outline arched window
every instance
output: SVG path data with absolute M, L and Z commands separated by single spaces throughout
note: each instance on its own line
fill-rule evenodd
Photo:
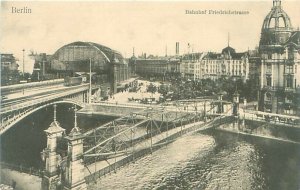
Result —
M 275 18 L 271 18 L 271 20 L 269 22 L 269 28 L 275 28 Z
M 272 97 L 271 93 L 266 93 L 266 100 L 270 101 Z
M 279 27 L 286 27 L 286 23 L 284 18 L 283 17 L 279 17 Z

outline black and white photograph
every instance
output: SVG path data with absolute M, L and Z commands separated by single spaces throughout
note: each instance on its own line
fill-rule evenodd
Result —
M 300 0 L 198 0 L 194 1 L 168 0 L 123 0 L 119 1 L 85 0 L 36 0 L 32 1 L 0 0 L 0 59 L 1 63 L 0 110 L 0 190 L 300 190 Z

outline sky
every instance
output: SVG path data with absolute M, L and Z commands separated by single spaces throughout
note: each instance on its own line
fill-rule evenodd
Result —
M 243 0 L 227 1 L 197 1 L 192 2 L 172 1 L 168 0 L 163 2 L 159 1 L 152 2 L 140 1 L 98 2 L 94 1 L 66 1 L 62 2 L 54 1 L 1 1 L 0 25 L 0 53 L 12 53 L 19 59 L 20 71 L 22 67 L 22 48 L 26 55 L 31 51 L 42 53 L 53 54 L 62 46 L 75 41 L 90 41 L 104 45 L 120 52 L 126 57 L 130 57 L 134 46 L 136 56 L 144 53 L 156 55 L 165 55 L 167 49 L 168 55 L 175 55 L 175 42 L 180 42 L 180 53 L 188 53 L 188 44 L 190 44 L 194 52 L 210 51 L 219 52 L 227 45 L 229 32 L 230 40 L 230 46 L 234 48 L 239 52 L 254 48 L 258 45 L 263 21 L 272 6 L 272 0 L 258 1 Z M 283 8 L 291 18 L 294 28 L 300 27 L 300 2 L 296 0 L 282 0 Z M 217 15 L 203 14 L 193 15 L 185 14 L 186 10 L 226 10 L 249 11 L 248 15 Z M 22 14 L 12 13 L 12 7 L 31 9 L 31 14 Z M 25 71 L 32 72 L 33 61 L 25 55 Z

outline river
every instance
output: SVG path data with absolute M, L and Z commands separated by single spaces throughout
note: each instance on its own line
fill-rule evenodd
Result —
M 122 168 L 115 173 L 103 177 L 97 180 L 97 183 L 90 184 L 90 189 L 147 189 L 155 189 L 159 190 L 172 189 L 226 190 L 237 190 L 241 189 L 258 190 L 300 190 L 300 146 L 293 144 L 255 137 L 244 136 L 220 131 L 210 131 L 205 134 L 199 133 L 182 137 L 172 143 L 137 161 Z

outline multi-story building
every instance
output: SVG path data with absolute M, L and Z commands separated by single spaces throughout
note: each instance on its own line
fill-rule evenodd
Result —
M 167 66 L 168 60 L 166 59 L 140 59 L 140 58 L 136 60 L 136 73 L 142 76 L 150 77 L 161 76 L 165 75 L 165 74 L 167 71 Z
M 134 58 L 136 59 L 131 58 L 131 64 L 134 68 L 136 73 L 141 76 L 152 77 L 161 77 L 170 75 L 174 74 L 181 75 L 183 78 L 191 80 L 197 80 L 211 78 L 209 79 L 215 80 L 222 77 L 230 77 L 237 78 L 241 79 L 245 81 L 249 78 L 249 56 L 248 52 L 236 53 L 234 49 L 228 46 L 222 50 L 222 53 L 213 53 L 209 52 L 199 53 L 192 53 L 186 54 L 182 56 L 173 57 L 153 58 Z
M 19 65 L 18 66 L 17 61 L 13 54 L 1 54 L 1 86 L 15 84 L 19 82 L 19 73 L 18 69 Z
M 202 60 L 206 53 L 189 53 L 191 54 L 186 54 L 182 56 L 180 67 L 180 72 L 184 78 L 191 80 L 197 80 L 202 79 L 201 66 Z
M 228 78 L 229 77 L 240 79 L 244 81 L 246 81 L 249 77 L 249 65 L 248 52 L 236 53 L 235 49 L 234 49 L 228 45 L 228 47 L 224 48 L 221 53 L 212 53 L 210 52 L 206 54 L 203 58 L 201 62 L 201 78 L 205 79 L 208 78 L 215 80 L 222 77 Z
M 179 74 L 180 72 L 180 66 L 179 59 L 168 57 L 159 58 L 138 58 L 131 61 L 134 61 L 134 65 L 135 71 L 138 75 L 146 77 L 152 77 L 161 78 L 173 75 L 174 74 Z
M 259 71 L 258 69 L 261 62 L 260 56 L 258 50 L 259 49 L 255 49 L 255 50 L 248 51 L 249 55 L 249 79 L 252 79 L 250 80 L 255 81 L 255 84 L 258 85 L 259 83 Z
M 260 59 L 259 70 L 259 81 L 260 85 L 259 96 L 259 110 L 269 112 L 283 114 L 300 114 L 300 73 L 300 32 L 293 29 L 290 18 L 282 8 L 281 0 L 273 0 L 273 6 L 271 10 L 264 20 L 261 32 L 261 36 L 259 46 Z
M 195 53 L 184 55 L 181 62 L 180 71 L 185 78 L 192 80 L 205 79 L 209 78 L 210 79 L 215 80 L 222 77 L 230 77 L 242 79 L 245 81 L 249 78 L 249 65 L 248 52 L 236 53 L 234 49 L 228 46 L 222 50 L 222 53 L 214 53 L 210 52 L 206 53 Z

